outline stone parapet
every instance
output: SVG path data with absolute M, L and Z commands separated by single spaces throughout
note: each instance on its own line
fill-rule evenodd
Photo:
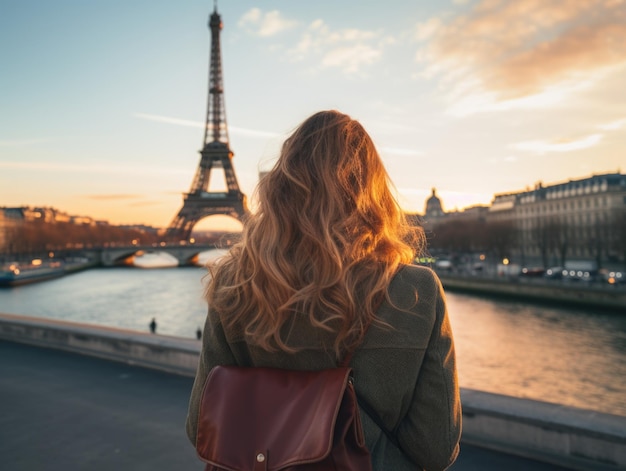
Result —
M 6 314 L 0 314 L 0 339 L 29 344 L 41 347 L 52 348 L 88 355 L 148 368 L 156 369 L 176 374 L 191 376 L 195 375 L 200 348 L 200 342 L 194 339 L 150 334 L 124 329 L 73 322 Z
M 602 413 L 558 404 L 507 396 L 463 388 L 461 392 L 463 408 L 463 441 L 466 443 L 555 464 L 571 469 L 585 471 L 609 471 L 626 469 L 626 417 Z

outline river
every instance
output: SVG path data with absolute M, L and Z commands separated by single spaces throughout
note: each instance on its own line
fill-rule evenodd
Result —
M 450 318 L 455 338 L 460 383 L 462 387 L 568 405 L 626 416 L 626 314 L 547 306 L 447 292 L 447 298 Z M 152 318 L 156 318 L 158 334 L 188 337 L 194 337 L 198 327 L 203 326 L 207 308 L 202 298 L 204 269 L 199 267 L 146 269 L 129 267 L 92 269 L 45 282 L 0 290 L 0 312 L 60 319 L 146 331 Z

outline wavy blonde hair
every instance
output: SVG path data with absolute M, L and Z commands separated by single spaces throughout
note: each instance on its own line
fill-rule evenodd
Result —
M 386 295 L 388 285 L 401 264 L 412 262 L 417 252 L 424 248 L 423 229 L 409 224 L 391 192 L 389 178 L 372 140 L 360 123 L 337 111 L 321 111 L 306 119 L 283 144 L 280 156 L 273 169 L 261 179 L 257 188 L 259 207 L 244 223 L 242 238 L 211 270 L 206 296 L 210 308 L 218 312 L 226 328 L 237 326 L 242 329 L 248 342 L 269 351 L 293 351 L 281 336 L 281 328 L 295 315 L 305 315 L 314 327 L 336 332 L 334 351 L 338 357 L 361 340 L 370 322 L 376 321 L 375 311 Z

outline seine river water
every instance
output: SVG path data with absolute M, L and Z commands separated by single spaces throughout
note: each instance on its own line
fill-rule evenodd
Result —
M 450 317 L 455 337 L 460 383 L 462 387 L 563 404 L 626 416 L 626 314 L 535 305 L 448 292 L 447 297 Z M 158 334 L 195 338 L 196 329 L 203 326 L 207 308 L 202 298 L 204 268 L 160 268 L 144 269 L 131 267 L 93 269 L 45 282 L 0 290 L 0 312 L 69 320 L 146 331 L 152 318 L 156 318 Z

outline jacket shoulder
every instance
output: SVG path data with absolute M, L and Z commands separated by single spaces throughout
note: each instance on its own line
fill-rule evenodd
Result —
M 438 278 L 435 272 L 431 268 L 420 265 L 407 264 L 402 266 L 398 272 L 398 275 L 403 279 L 408 281 L 412 281 L 420 283 L 431 283 L 435 284 L 438 282 Z
M 389 292 L 392 299 L 396 297 L 404 299 L 412 293 L 416 293 L 418 297 L 434 298 L 439 294 L 441 285 L 439 279 L 434 271 L 427 267 L 416 265 L 403 265 L 394 278 L 389 288 Z

